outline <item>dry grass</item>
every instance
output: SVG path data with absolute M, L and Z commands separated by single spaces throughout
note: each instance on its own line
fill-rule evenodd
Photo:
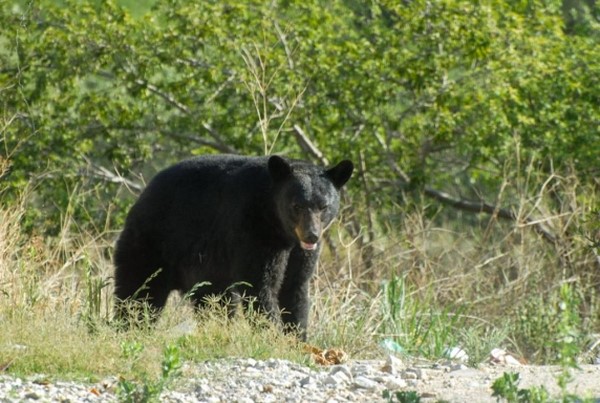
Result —
M 557 326 L 558 289 L 565 281 L 574 285 L 581 319 L 581 346 L 584 350 L 585 337 L 600 332 L 598 251 L 591 246 L 599 228 L 593 211 L 599 198 L 593 188 L 581 189 L 575 178 L 553 176 L 544 180 L 526 179 L 536 189 L 522 189 L 520 183 L 512 184 L 513 191 L 499 195 L 499 203 L 516 205 L 520 222 L 501 222 L 490 216 L 464 216 L 445 222 L 427 206 L 407 207 L 402 214 L 402 227 L 392 235 L 371 241 L 368 262 L 365 258 L 365 246 L 334 226 L 330 232 L 337 254 L 326 249 L 312 289 L 313 305 L 309 332 L 310 342 L 321 347 L 342 347 L 353 359 L 382 356 L 381 340 L 396 340 L 407 354 L 421 354 L 434 358 L 446 347 L 459 344 L 470 350 L 474 362 L 484 359 L 490 347 L 505 346 L 537 362 L 554 361 L 552 333 Z M 228 356 L 277 357 L 306 362 L 301 346 L 261 318 L 252 315 L 230 319 L 216 307 L 195 315 L 186 304 L 173 297 L 156 327 L 120 332 L 109 323 L 112 315 L 111 257 L 114 234 L 104 229 L 91 233 L 80 230 L 66 212 L 58 235 L 49 239 L 25 234 L 20 226 L 31 196 L 24 194 L 20 202 L 0 206 L 0 318 L 3 330 L 0 334 L 0 369 L 16 374 L 44 373 L 59 377 L 96 378 L 114 374 L 135 375 L 139 368 L 156 373 L 166 344 L 176 342 L 184 359 L 199 360 Z M 556 243 L 550 244 L 528 226 L 518 224 L 536 216 L 556 237 Z M 135 366 L 124 354 L 123 346 L 134 342 L 144 346 Z M 391 281 L 402 288 L 403 294 L 393 294 L 390 290 Z M 456 225 L 463 220 L 469 224 Z
M 248 356 L 259 358 L 275 356 L 300 361 L 307 359 L 301 347 L 292 337 L 283 335 L 265 319 L 255 314 L 239 315 L 231 320 L 217 305 L 196 315 L 185 302 L 174 296 L 156 325 L 152 327 L 120 331 L 111 323 L 112 311 L 112 294 L 110 253 L 112 249 L 111 237 L 104 234 L 73 233 L 71 224 L 66 219 L 63 230 L 54 238 L 27 237 L 21 232 L 20 224 L 25 206 L 0 206 L 0 320 L 2 324 L 0 335 L 0 370 L 16 374 L 44 373 L 53 376 L 76 378 L 99 378 L 110 375 L 136 376 L 136 372 L 158 373 L 163 349 L 167 344 L 176 342 L 185 358 L 197 360 L 231 356 Z M 133 365 L 122 349 L 129 343 L 139 343 L 143 350 Z
M 401 278 L 408 286 L 408 301 L 415 304 L 424 316 L 438 314 L 448 309 L 461 314 L 464 326 L 455 342 L 471 346 L 477 356 L 485 359 L 484 346 L 505 347 L 517 352 L 533 362 L 554 362 L 557 358 L 554 336 L 558 327 L 559 290 L 563 283 L 572 284 L 578 296 L 577 305 L 581 318 L 581 348 L 584 353 L 586 340 L 597 341 L 600 330 L 600 305 L 597 297 L 600 286 L 600 261 L 598 253 L 600 219 L 597 209 L 599 197 L 595 185 L 583 186 L 574 175 L 539 175 L 530 166 L 526 176 L 507 179 L 496 201 L 501 206 L 513 206 L 517 221 L 508 221 L 484 214 L 477 216 L 452 212 L 456 217 L 448 219 L 448 211 L 432 214 L 430 205 L 407 206 L 402 213 L 401 227 L 386 237 L 371 242 L 368 258 L 363 257 L 365 245 L 358 247 L 358 240 L 340 239 L 337 244 L 348 245 L 336 262 L 330 255 L 317 278 L 315 315 L 318 323 L 334 323 L 339 325 L 316 330 L 321 341 L 335 340 L 362 354 L 373 349 L 377 342 L 391 335 L 385 333 L 389 320 L 382 311 L 387 302 L 381 286 L 392 278 Z M 398 320 L 410 323 L 404 329 L 411 328 L 410 322 L 423 319 L 406 312 Z M 533 227 L 538 227 L 555 237 L 552 243 Z M 410 351 L 420 340 L 413 340 L 405 348 Z M 395 335 L 398 341 L 407 335 Z

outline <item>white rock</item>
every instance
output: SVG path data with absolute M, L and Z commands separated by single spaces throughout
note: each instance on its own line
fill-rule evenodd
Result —
M 518 366 L 522 365 L 516 358 L 504 350 L 499 348 L 494 348 L 490 353 L 490 362 L 497 364 L 502 364 L 507 365 Z
M 329 375 L 333 375 L 339 372 L 341 372 L 345 374 L 348 378 L 348 379 L 352 380 L 353 376 L 352 371 L 345 365 L 335 365 L 330 369 L 329 374 Z
M 470 359 L 468 355 L 462 348 L 458 347 L 452 347 L 450 348 L 446 348 L 444 351 L 444 355 L 450 359 L 453 360 L 460 362 L 466 362 Z
M 337 385 L 335 386 L 344 385 L 350 383 L 351 379 L 345 372 L 341 371 L 338 371 L 334 373 L 329 375 L 324 379 L 323 383 L 326 385 Z
M 377 382 L 374 381 L 364 376 L 360 376 L 356 377 L 353 384 L 357 387 L 360 388 L 369 390 L 373 390 L 377 388 L 378 386 Z
M 307 376 L 299 381 L 299 383 L 301 387 L 305 387 L 310 384 L 315 384 L 315 381 L 313 377 L 309 376 Z
M 396 377 L 390 377 L 385 380 L 385 387 L 390 390 L 395 390 L 402 389 L 406 387 L 407 387 L 407 382 L 404 380 L 400 378 Z

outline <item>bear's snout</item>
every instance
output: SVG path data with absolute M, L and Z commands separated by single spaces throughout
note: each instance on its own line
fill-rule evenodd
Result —
M 302 248 L 306 250 L 316 250 L 320 236 L 320 222 L 315 222 L 318 220 L 312 220 L 309 224 L 305 226 L 301 225 L 296 226 L 294 230 Z

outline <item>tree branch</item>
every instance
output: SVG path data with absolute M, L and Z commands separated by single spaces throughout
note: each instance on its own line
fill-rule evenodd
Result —
M 450 194 L 427 187 L 424 190 L 424 194 L 444 204 L 460 210 L 476 213 L 484 213 L 515 222 L 521 221 L 526 225 L 530 226 L 547 241 L 553 244 L 556 242 L 556 237 L 543 226 L 540 222 L 526 218 L 520 218 L 511 210 L 492 205 L 483 201 L 475 201 L 453 198 Z
M 329 162 L 322 152 L 320 151 L 308 137 L 299 125 L 293 125 L 293 132 L 295 136 L 298 143 L 303 150 L 305 152 L 311 156 L 316 159 L 324 166 L 328 166 Z
M 212 148 L 223 153 L 236 154 L 240 153 L 234 148 L 221 141 L 218 134 L 214 130 L 208 123 L 203 123 L 202 125 L 211 135 L 214 141 L 209 140 L 204 138 L 197 135 L 185 133 L 182 134 L 164 130 L 160 130 L 162 134 L 176 139 L 183 140 L 191 142 Z
M 157 87 L 150 83 L 145 80 L 140 79 L 136 79 L 135 83 L 147 89 L 151 92 L 157 95 L 165 100 L 169 104 L 179 110 L 186 115 L 190 113 L 190 109 L 178 101 L 170 94 L 164 92 Z
M 107 182 L 115 183 L 119 184 L 123 184 L 129 189 L 133 189 L 138 192 L 141 192 L 144 188 L 143 184 L 131 181 L 125 178 L 118 173 L 114 173 L 106 168 L 102 166 L 97 165 L 88 160 L 89 168 L 88 174 L 93 177 L 98 178 Z

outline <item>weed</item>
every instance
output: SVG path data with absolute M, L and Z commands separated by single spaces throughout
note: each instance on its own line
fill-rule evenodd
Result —
M 508 337 L 509 331 L 507 323 L 499 326 L 495 326 L 489 323 L 478 323 L 470 324 L 459 331 L 459 337 L 463 349 L 467 352 L 469 357 L 468 364 L 475 366 L 480 363 L 485 361 L 489 358 L 490 353 L 493 349 L 503 345 L 506 341 Z
M 572 381 L 572 370 L 577 369 L 577 358 L 581 351 L 580 347 L 581 343 L 580 322 L 579 309 L 580 301 L 570 284 L 564 283 L 560 288 L 560 301 L 558 306 L 559 316 L 559 322 L 557 339 L 555 342 L 558 353 L 559 363 L 561 367 L 561 371 L 557 378 L 558 385 L 561 389 L 563 400 L 571 397 L 567 391 L 567 384 Z
M 384 399 L 385 399 L 390 403 L 392 403 L 396 401 L 400 403 L 419 403 L 421 400 L 421 398 L 417 391 L 401 391 L 391 392 L 388 390 L 384 390 L 382 395 Z
M 121 376 L 117 385 L 117 395 L 120 401 L 137 403 L 159 401 L 159 397 L 162 391 L 177 377 L 181 374 L 180 370 L 182 365 L 182 361 L 179 346 L 176 344 L 168 344 L 164 349 L 160 376 L 156 379 L 152 379 L 145 370 L 141 370 L 140 375 L 141 380 L 137 381 L 128 380 Z M 136 370 L 137 363 L 144 348 L 142 344 L 133 340 L 132 342 L 125 342 L 121 344 L 123 358 L 129 361 L 131 370 Z
M 523 201 L 519 211 L 539 213 L 555 233 L 568 235 L 573 228 L 582 228 L 579 237 L 560 241 L 573 252 L 560 254 L 528 229 L 471 215 L 467 226 L 461 220 L 443 221 L 426 204 L 400 207 L 402 220 L 394 221 L 401 230 L 369 240 L 373 253 L 368 266 L 361 248 L 338 222 L 328 233 L 340 237 L 334 248 L 325 248 L 313 285 L 309 340 L 317 346 L 342 348 L 353 358 L 380 358 L 379 341 L 390 339 L 410 354 L 439 358 L 447 347 L 459 346 L 468 353 L 472 366 L 485 359 L 491 348 L 508 344 L 534 363 L 558 362 L 565 368 L 560 381 L 565 397 L 573 365 L 577 362 L 586 334 L 598 333 L 600 306 L 597 296 L 597 259 L 597 211 L 592 210 L 598 199 L 596 191 L 586 189 L 586 205 L 582 205 L 568 182 L 553 178 L 553 189 L 564 198 L 563 204 L 553 205 L 540 187 L 539 197 Z M 231 356 L 261 358 L 278 357 L 304 363 L 307 358 L 293 340 L 263 318 L 250 312 L 230 317 L 221 303 L 209 304 L 209 308 L 194 312 L 186 298 L 171 297 L 164 314 L 151 325 L 117 332 L 102 319 L 113 315 L 112 262 L 115 228 L 81 230 L 72 215 L 74 209 L 82 210 L 83 197 L 72 196 L 72 208 L 64 213 L 58 232 L 42 237 L 25 222 L 30 203 L 37 202 L 34 190 L 24 191 L 21 200 L 0 199 L 0 333 L 0 363 L 11 363 L 6 372 L 15 376 L 42 372 L 52 377 L 96 379 L 116 373 L 124 374 L 123 393 L 163 380 L 164 346 L 170 345 L 183 322 L 185 338 L 175 343 L 182 359 L 196 361 Z M 142 304 L 141 308 L 143 325 L 151 320 L 151 314 Z M 147 372 L 147 380 L 140 376 L 141 367 Z M 271 147 L 276 138 L 270 137 L 267 145 Z M 122 343 L 133 343 L 123 351 Z M 145 346 L 140 351 L 134 343 Z
M 415 292 L 411 291 L 404 278 L 394 277 L 383 285 L 383 324 L 384 332 L 392 337 L 402 347 L 415 354 L 433 358 L 442 357 L 447 347 L 458 345 L 457 335 L 459 329 L 463 328 L 465 321 L 460 309 L 452 309 L 451 307 L 437 308 L 431 299 L 420 300 Z
M 549 402 L 549 395 L 544 386 L 526 389 L 519 389 L 518 385 L 520 381 L 520 375 L 517 373 L 504 373 L 501 377 L 494 381 L 492 388 L 493 392 L 492 396 L 497 397 L 498 401 L 502 398 L 511 403 L 518 402 L 539 403 Z
M 561 402 L 582 402 L 586 400 L 567 392 L 568 385 L 572 380 L 572 371 L 578 368 L 577 359 L 581 351 L 580 349 L 581 341 L 579 308 L 580 302 L 572 284 L 563 283 L 558 291 L 557 316 L 557 335 L 553 345 L 554 350 L 558 352 L 558 359 L 561 369 L 556 379 L 561 391 Z M 518 389 L 519 373 L 504 373 L 501 378 L 497 379 L 492 386 L 494 396 L 503 398 L 510 402 L 545 402 L 550 401 L 548 392 L 543 386 L 524 389 Z

